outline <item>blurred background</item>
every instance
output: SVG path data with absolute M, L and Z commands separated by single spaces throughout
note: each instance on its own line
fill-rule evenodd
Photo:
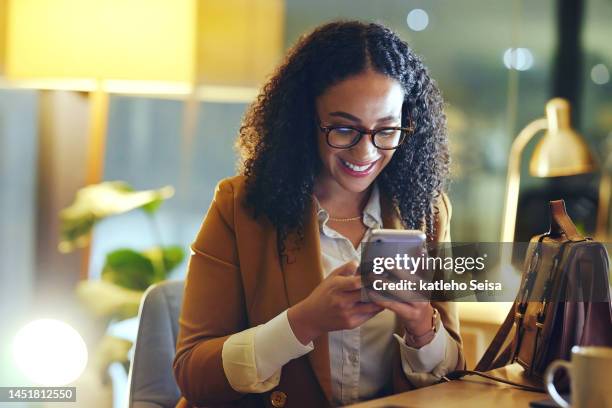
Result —
M 380 21 L 396 31 L 422 57 L 445 96 L 453 160 L 450 196 L 453 205 L 452 234 L 455 241 L 500 241 L 510 145 L 521 129 L 544 114 L 546 102 L 556 96 L 570 101 L 572 124 L 590 148 L 596 164 L 590 172 L 562 177 L 532 177 L 527 169 L 536 139 L 524 148 L 521 179 L 514 241 L 523 241 L 548 229 L 547 200 L 564 197 L 569 212 L 583 232 L 606 240 L 610 230 L 607 223 L 596 231 L 598 213 L 609 212 L 609 195 L 599 199 L 603 176 L 610 173 L 612 145 L 612 24 L 611 0 L 556 0 L 491 2 L 472 0 L 93 0 L 0 0 L 0 317 L 0 387 L 41 383 L 28 374 L 28 362 L 16 356 L 14 337 L 26 323 L 43 318 L 57 319 L 74 327 L 86 344 L 89 358 L 84 374 L 67 375 L 65 383 L 84 384 L 78 397 L 82 406 L 123 406 L 131 346 L 136 335 L 138 305 L 145 289 L 155 281 L 184 278 L 189 245 L 195 236 L 219 180 L 234 174 L 237 156 L 232 146 L 244 112 L 269 74 L 300 35 L 322 23 L 338 18 Z M 474 331 L 497 324 L 498 316 L 475 319 Z M 473 340 L 480 351 L 487 336 Z

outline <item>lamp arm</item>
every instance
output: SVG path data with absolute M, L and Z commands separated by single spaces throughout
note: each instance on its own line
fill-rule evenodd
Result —
M 514 236 L 518 202 L 520 179 L 520 172 L 521 156 L 524 149 L 528 143 L 538 132 L 547 128 L 547 120 L 543 117 L 528 124 L 517 136 L 512 143 L 508 160 L 507 178 L 501 238 L 501 242 L 514 242 Z

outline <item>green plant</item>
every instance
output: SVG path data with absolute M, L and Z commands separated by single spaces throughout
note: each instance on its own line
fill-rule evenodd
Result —
M 74 203 L 60 212 L 60 241 L 58 248 L 60 252 L 67 253 L 86 246 L 90 243 L 91 232 L 96 224 L 105 218 L 139 209 L 145 212 L 158 245 L 141 251 L 128 248 L 119 248 L 107 254 L 101 273 L 101 280 L 86 280 L 79 282 L 76 289 L 77 297 L 94 317 L 107 325 L 112 321 L 124 320 L 136 316 L 143 293 L 152 284 L 167 279 L 169 273 L 184 260 L 185 253 L 181 246 L 164 246 L 155 219 L 155 214 L 163 202 L 174 195 L 173 187 L 167 186 L 156 190 L 136 191 L 127 183 L 120 181 L 113 181 L 87 186 L 77 192 Z M 99 369 L 105 374 L 108 365 L 114 361 L 119 361 L 125 364 L 128 360 L 125 341 L 106 335 L 99 343 L 94 360 L 100 365 Z
M 174 190 L 170 185 L 157 190 L 136 191 L 128 184 L 122 181 L 112 181 L 86 186 L 78 191 L 74 201 L 71 205 L 60 212 L 60 241 L 58 249 L 65 253 L 87 246 L 90 241 L 90 234 L 94 225 L 101 220 L 110 216 L 124 213 L 141 207 L 147 214 L 152 216 L 160 206 L 163 201 L 173 196 Z

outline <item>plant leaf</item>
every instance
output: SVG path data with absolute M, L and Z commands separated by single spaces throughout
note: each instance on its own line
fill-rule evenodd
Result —
M 107 254 L 106 261 L 102 273 L 102 279 L 124 288 L 135 290 L 144 290 L 154 283 L 164 280 L 168 277 L 169 272 L 182 262 L 185 256 L 184 249 L 179 246 L 169 246 L 165 247 L 153 247 L 141 252 L 130 249 L 118 249 Z
M 166 270 L 168 272 L 172 271 L 178 265 L 183 262 L 185 256 L 185 252 L 182 246 L 168 246 L 163 248 L 163 258 Z
M 154 214 L 158 209 L 164 201 L 165 200 L 160 198 L 150 202 L 151 203 L 146 204 L 142 206 L 142 210 L 149 214 L 150 215 Z
M 129 249 L 118 249 L 107 254 L 105 263 L 102 273 L 102 279 L 115 284 L 124 288 L 135 290 L 145 290 L 153 281 L 156 275 L 154 266 L 150 258 L 139 252 Z
M 147 256 L 156 267 L 156 277 L 155 281 L 159 281 L 167 279 L 168 276 L 171 271 L 182 262 L 185 256 L 185 250 L 180 246 L 166 246 L 161 248 L 159 247 L 150 248 L 142 253 Z
M 146 207 L 146 211 L 150 213 L 154 212 L 164 200 L 173 196 L 175 190 L 170 186 L 155 190 L 134 191 L 132 187 L 123 181 L 112 181 L 87 186 L 77 192 L 75 200 L 71 205 L 60 212 L 60 243 L 58 247 L 61 252 L 68 252 L 86 246 L 89 242 L 90 231 L 96 223 L 106 217 L 127 212 L 137 208 Z

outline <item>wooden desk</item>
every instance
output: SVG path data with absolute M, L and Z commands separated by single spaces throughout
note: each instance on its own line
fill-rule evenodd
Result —
M 349 406 L 353 408 L 398 408 L 402 407 L 411 408 L 425 407 L 430 408 L 467 408 L 480 407 L 513 408 L 528 407 L 531 401 L 547 399 L 547 394 L 543 393 L 525 391 L 499 383 L 492 383 L 484 379 L 470 377 L 469 379 L 463 379 L 435 385 L 387 397 L 369 401 Z

